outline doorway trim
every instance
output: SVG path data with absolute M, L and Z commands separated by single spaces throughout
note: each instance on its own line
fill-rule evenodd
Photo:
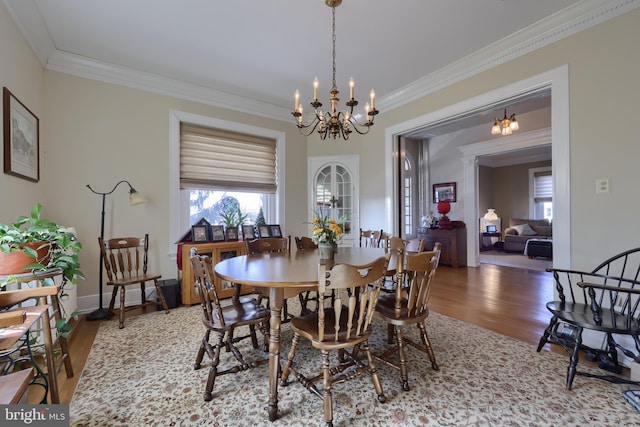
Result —
M 392 176 L 393 180 L 386 180 L 385 189 L 385 199 L 390 202 L 385 207 L 388 229 L 396 229 L 399 220 L 393 207 L 397 197 L 395 187 L 397 176 L 396 166 L 393 161 L 393 141 L 398 137 L 411 131 L 431 125 L 447 118 L 480 108 L 522 94 L 538 90 L 547 87 L 551 88 L 551 112 L 552 170 L 554 178 L 554 219 L 553 223 L 554 243 L 554 268 L 567 268 L 571 267 L 570 244 L 570 160 L 569 105 L 569 94 L 568 65 L 563 65 L 551 70 L 435 111 L 398 124 L 385 129 L 385 170 L 385 176 Z M 471 208 L 477 210 L 477 188 L 469 187 L 465 177 L 464 188 L 459 189 L 465 201 L 464 211 L 467 228 L 467 242 L 474 242 L 478 227 L 475 213 L 468 213 Z M 468 243 L 468 266 L 478 266 L 477 248 Z

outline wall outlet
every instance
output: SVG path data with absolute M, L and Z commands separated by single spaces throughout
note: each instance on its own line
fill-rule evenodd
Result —
M 596 193 L 609 193 L 610 191 L 610 180 L 609 178 L 606 178 L 602 179 L 597 179 L 596 182 Z

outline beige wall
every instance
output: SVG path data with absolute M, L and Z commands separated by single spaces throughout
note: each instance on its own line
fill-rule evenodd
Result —
M 509 223 L 509 218 L 529 218 L 529 169 L 548 166 L 551 166 L 551 162 L 535 162 L 525 164 L 494 168 L 491 169 L 491 179 L 492 185 L 491 192 L 493 196 L 493 207 L 498 215 L 502 218 L 503 228 L 507 227 Z
M 306 157 L 310 155 L 359 154 L 361 169 L 361 213 L 363 223 L 385 223 L 385 182 L 392 178 L 385 175 L 385 128 L 560 66 L 569 64 L 570 100 L 571 203 L 571 249 L 574 266 L 587 268 L 607 256 L 638 244 L 638 236 L 628 224 L 635 224 L 638 207 L 636 165 L 640 152 L 635 125 L 640 94 L 637 72 L 640 67 L 640 52 L 636 45 L 640 37 L 640 10 L 633 11 L 394 110 L 381 112 L 368 136 L 354 135 L 348 143 L 333 140 L 321 142 L 315 136 L 305 140 L 290 123 L 276 121 L 49 71 L 43 71 L 4 9 L 0 4 L 0 55 L 13 60 L 0 63 L 0 84 L 8 87 L 40 117 L 43 166 L 41 183 L 35 184 L 2 174 L 0 180 L 3 202 L 0 221 L 5 221 L 26 210 L 36 201 L 43 201 L 50 218 L 75 226 L 87 249 L 80 259 L 88 279 L 79 288 L 79 296 L 94 296 L 97 291 L 98 252 L 96 238 L 99 233 L 100 198 L 84 187 L 88 184 L 104 190 L 125 177 L 150 200 L 145 206 L 129 208 L 125 189 L 121 188 L 108 200 L 108 233 L 149 232 L 154 239 L 154 258 L 165 277 L 175 277 L 175 263 L 166 256 L 171 250 L 168 235 L 168 206 L 177 202 L 168 198 L 168 134 L 169 110 L 173 109 L 264 127 L 286 133 L 286 232 L 293 234 L 306 232 Z M 611 178 L 612 190 L 609 194 L 595 194 L 595 178 Z M 606 220 L 608 227 L 593 227 Z
M 43 113 L 44 85 L 44 71 L 24 38 L 2 4 L 0 4 L 0 54 L 2 58 L 0 62 L 0 86 L 5 87 L 40 120 L 40 133 L 47 122 L 47 118 Z M 43 198 L 45 187 L 44 169 L 46 165 L 45 159 L 40 157 L 40 170 L 41 178 L 40 182 L 36 183 L 2 173 L 0 177 L 0 222 L 6 222 L 15 220 L 17 216 L 28 214 L 32 206 Z M 40 135 L 40 147 L 46 146 L 47 142 L 46 136 Z M 45 205 L 44 214 L 48 213 Z M 4 125 L 0 121 L 0 129 Z

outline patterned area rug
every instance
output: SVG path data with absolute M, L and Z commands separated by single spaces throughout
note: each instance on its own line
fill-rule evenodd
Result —
M 334 426 L 341 426 L 608 426 L 640 426 L 640 416 L 621 396 L 623 386 L 581 376 L 576 377 L 572 392 L 563 391 L 568 357 L 548 351 L 536 352 L 532 346 L 433 312 L 426 323 L 440 368 L 434 372 L 425 356 L 412 347 L 407 350 L 410 361 L 410 392 L 401 391 L 399 372 L 384 365 L 379 366 L 387 403 L 379 404 L 367 375 L 336 386 L 334 394 Z M 268 421 L 267 364 L 252 370 L 217 378 L 212 402 L 204 402 L 203 397 L 208 368 L 194 370 L 193 365 L 199 342 L 203 334 L 199 306 L 127 318 L 125 329 L 119 330 L 117 321 L 105 321 L 100 328 L 70 406 L 71 426 L 322 426 L 322 402 L 296 382 L 279 389 L 279 419 L 272 423 Z M 371 346 L 375 350 L 382 350 L 386 341 L 386 325 L 377 321 Z M 304 355 L 304 360 L 319 360 L 319 355 L 302 340 L 297 358 Z M 292 336 L 289 326 L 284 324 L 282 354 L 287 354 Z M 246 339 L 241 348 L 247 357 L 253 354 L 261 358 L 267 354 L 252 349 Z M 413 328 L 405 333 L 418 340 Z

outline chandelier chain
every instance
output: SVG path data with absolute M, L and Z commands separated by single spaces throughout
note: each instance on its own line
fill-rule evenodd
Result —
M 333 57 L 333 66 L 332 70 L 333 82 L 333 89 L 337 88 L 336 79 L 336 35 L 335 12 L 335 7 L 332 7 L 333 20 L 332 35 Z

